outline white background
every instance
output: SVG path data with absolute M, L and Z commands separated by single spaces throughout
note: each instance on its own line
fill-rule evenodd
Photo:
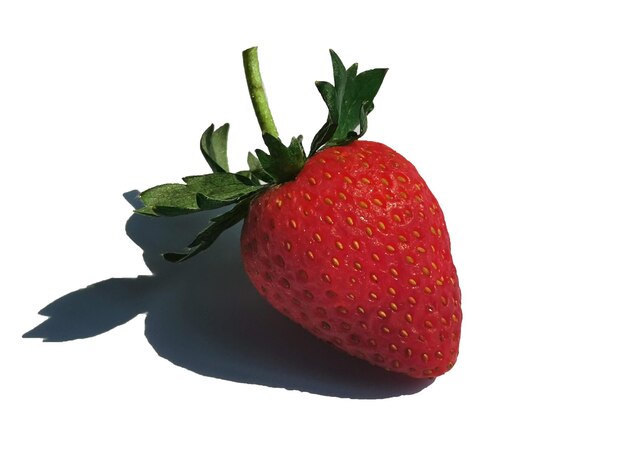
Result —
M 626 156 L 626 9 L 620 1 L 330 2 L 231 2 L 67 2 L 7 1 L 0 6 L 0 111 L 2 294 L 0 298 L 0 468 L 424 468 L 625 468 L 624 305 L 624 160 Z M 262 145 L 241 70 L 241 50 L 258 44 L 265 85 L 282 137 L 303 133 L 307 144 L 325 119 L 326 111 L 313 82 L 332 79 L 328 48 L 334 48 L 347 64 L 391 69 L 376 101 L 367 138 L 384 142 L 411 159 L 436 194 L 446 215 L 463 293 L 464 325 L 458 366 L 426 388 L 374 372 L 312 340 L 266 307 L 247 284 L 238 261 L 236 232 L 224 237 L 212 252 L 185 267 L 163 266 L 154 255 L 156 250 L 181 248 L 203 220 L 156 223 L 128 219 L 133 209 L 123 194 L 207 170 L 198 148 L 199 135 L 211 123 L 231 122 L 230 149 L 234 169 L 242 169 L 246 152 Z M 25 333 L 50 339 L 21 338 Z

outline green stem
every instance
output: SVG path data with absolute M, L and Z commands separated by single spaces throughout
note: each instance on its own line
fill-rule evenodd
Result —
M 243 61 L 247 84 L 249 93 L 259 125 L 263 133 L 266 133 L 278 138 L 278 133 L 269 106 L 263 85 L 261 77 L 257 52 L 257 47 L 253 47 L 243 51 Z

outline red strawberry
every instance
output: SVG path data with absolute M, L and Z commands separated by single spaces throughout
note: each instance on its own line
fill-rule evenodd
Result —
M 383 144 L 358 140 L 367 129 L 367 116 L 387 70 L 378 68 L 358 74 L 356 64 L 346 70 L 338 56 L 331 51 L 335 83 L 316 82 L 329 110 L 328 120 L 314 138 L 308 159 L 304 152 L 301 137 L 292 139 L 288 147 L 280 141 L 262 88 L 255 48 L 243 52 L 251 96 L 269 153 L 259 150 L 249 156 L 250 171 L 229 173 L 226 155 L 228 124 L 216 130 L 212 126 L 202 135 L 201 150 L 214 173 L 184 178 L 185 184 L 168 184 L 149 189 L 140 195 L 146 206 L 137 212 L 152 215 L 177 215 L 234 204 L 233 209 L 211 220 L 212 224 L 191 243 L 186 254 L 165 254 L 170 261 L 182 261 L 209 247 L 221 232 L 245 218 L 241 241 L 243 264 L 255 288 L 278 310 L 320 338 L 370 363 L 418 378 L 439 376 L 449 370 L 457 360 L 462 316 L 458 280 L 450 252 L 450 241 L 442 210 L 412 163 Z
M 436 200 L 412 164 L 391 149 L 379 143 L 358 141 L 345 146 L 329 148 L 318 153 L 307 162 L 295 180 L 273 188 L 252 201 L 242 234 L 242 254 L 245 268 L 254 285 L 275 308 L 319 337 L 354 355 L 381 366 L 417 377 L 430 377 L 440 375 L 452 367 L 457 358 L 461 323 L 460 292 L 455 268 L 450 255 L 450 243 L 443 215 Z

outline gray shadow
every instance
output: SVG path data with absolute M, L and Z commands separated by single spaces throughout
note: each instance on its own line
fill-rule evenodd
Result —
M 174 218 L 152 218 L 132 214 L 126 225 L 126 233 L 144 252 L 144 261 L 153 274 L 134 278 L 111 278 L 67 294 L 44 307 L 39 313 L 48 318 L 23 336 L 54 342 L 74 340 L 100 335 L 130 320 L 136 316 L 145 313 L 145 336 L 158 354 L 172 363 L 202 375 L 236 382 L 276 387 L 335 397 L 367 399 L 385 398 L 417 393 L 432 383 L 432 379 L 416 379 L 383 370 L 345 354 L 331 345 L 319 340 L 273 309 L 257 292 L 246 277 L 239 254 L 239 226 L 225 232 L 210 250 L 184 263 L 171 265 L 160 256 L 162 252 L 180 249 L 181 240 L 186 241 L 206 225 L 208 216 L 204 213 Z M 137 208 L 137 191 L 125 194 L 126 199 Z

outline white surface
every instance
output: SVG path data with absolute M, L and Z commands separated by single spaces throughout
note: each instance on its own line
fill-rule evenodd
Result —
M 403 468 L 624 468 L 624 335 L 626 313 L 624 303 L 624 159 L 626 155 L 626 14 L 622 1 L 432 2 L 374 2 L 326 2 L 286 7 L 274 2 L 21 2 L 0 5 L 0 144 L 3 212 L 2 247 L 0 434 L 0 468 Z M 241 70 L 240 51 L 257 44 L 273 114 L 284 137 L 303 132 L 307 144 L 326 116 L 313 81 L 332 78 L 327 48 L 333 47 L 348 64 L 358 60 L 362 69 L 383 66 L 391 68 L 370 120 L 369 140 L 381 140 L 412 159 L 439 199 L 446 214 L 463 292 L 464 322 L 460 360 L 454 370 L 420 392 L 402 395 L 399 384 L 367 387 L 341 375 L 352 363 L 324 372 L 325 351 L 275 317 L 243 286 L 234 308 L 215 298 L 221 290 L 238 291 L 227 282 L 242 279 L 236 263 L 222 276 L 208 257 L 180 272 L 160 270 L 156 282 L 143 262 L 141 249 L 124 232 L 132 209 L 122 194 L 205 170 L 197 139 L 208 124 L 231 122 L 231 153 L 242 166 L 247 151 L 261 145 Z M 94 336 L 65 343 L 21 338 L 46 319 L 36 313 L 59 298 L 54 335 Z M 188 324 L 209 309 L 221 312 L 217 323 Z M 159 240 L 164 230 L 142 227 L 142 243 Z M 127 323 L 97 335 L 101 323 L 132 316 Z M 220 264 L 237 244 L 233 234 L 222 241 Z M 382 399 L 346 399 L 370 393 Z M 95 282 L 95 288 L 67 296 Z

